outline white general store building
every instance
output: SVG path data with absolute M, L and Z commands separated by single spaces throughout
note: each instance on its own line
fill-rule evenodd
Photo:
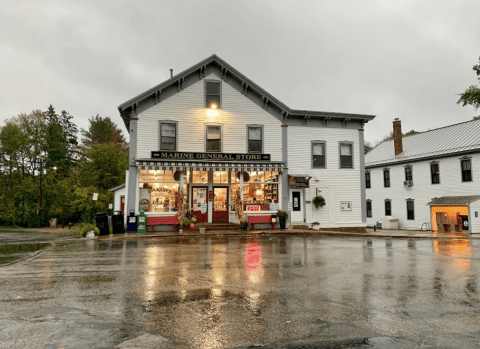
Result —
M 189 207 L 197 217 L 198 222 L 236 222 L 231 203 L 232 192 L 239 190 L 245 200 L 245 214 L 272 215 L 279 209 L 288 211 L 290 224 L 319 222 L 322 227 L 366 227 L 366 216 L 364 182 L 364 152 L 363 125 L 375 117 L 371 115 L 326 112 L 291 109 L 217 56 L 213 55 L 208 58 L 120 105 L 118 109 L 130 135 L 130 168 L 127 174 L 125 193 L 126 213 L 143 209 L 147 215 L 162 216 L 176 215 L 179 187 L 184 187 Z M 312 198 L 317 194 L 325 197 L 326 205 L 317 209 L 312 203 Z M 201 214 L 201 204 L 208 206 L 207 213 Z
M 389 220 L 386 216 L 398 218 L 399 229 L 425 230 L 430 228 L 434 231 L 444 232 L 449 231 L 467 231 L 471 233 L 480 233 L 480 120 L 473 120 L 427 131 L 402 138 L 400 119 L 394 119 L 394 139 L 380 144 L 366 155 L 366 172 L 367 224 L 371 226 L 381 222 L 385 225 Z

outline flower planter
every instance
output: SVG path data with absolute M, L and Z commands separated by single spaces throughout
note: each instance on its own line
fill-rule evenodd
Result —
M 198 229 L 200 230 L 200 234 L 204 234 L 206 229 L 207 228 L 201 227 Z
M 285 229 L 286 227 L 286 218 L 284 217 L 280 217 L 282 216 L 276 218 L 278 219 L 280 225 L 280 229 Z

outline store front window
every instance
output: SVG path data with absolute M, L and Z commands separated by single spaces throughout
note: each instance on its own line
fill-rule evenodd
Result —
M 245 211 L 275 211 L 279 209 L 279 176 L 278 172 L 268 171 L 253 171 L 253 172 L 244 172 L 243 196 L 245 204 Z M 239 188 L 240 184 L 240 173 L 238 172 L 232 180 L 232 193 L 236 192 Z
M 178 210 L 180 178 L 180 171 L 162 170 L 140 170 L 139 195 L 139 209 L 142 209 L 146 212 L 175 212 Z M 190 172 L 186 172 L 184 175 L 184 193 L 188 196 Z

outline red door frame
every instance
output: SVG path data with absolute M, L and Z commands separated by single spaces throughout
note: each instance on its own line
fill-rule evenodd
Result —
M 206 190 L 206 196 L 207 194 L 206 202 L 208 205 L 208 186 L 192 186 L 191 191 L 191 204 L 190 202 L 191 212 L 196 216 L 197 220 L 197 223 L 208 223 L 208 211 L 204 214 L 202 214 L 200 210 L 194 210 L 193 205 L 193 192 L 194 188 L 205 188 Z
M 230 187 L 228 186 L 215 186 L 212 188 L 214 196 L 213 200 L 215 200 L 215 189 L 225 189 L 227 190 L 226 201 L 226 210 L 224 211 L 216 211 L 214 207 L 215 207 L 214 202 L 212 202 L 212 222 L 215 223 L 228 223 L 229 221 L 229 199 Z

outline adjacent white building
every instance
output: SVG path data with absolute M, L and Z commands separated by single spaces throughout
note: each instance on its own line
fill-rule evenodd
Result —
M 365 163 L 366 172 L 365 177 L 367 213 L 367 225 L 371 226 L 383 221 L 384 225 L 389 221 L 384 217 L 389 216 L 397 218 L 400 229 L 431 229 L 435 231 L 467 231 L 480 234 L 480 120 L 473 120 L 428 131 L 402 138 L 400 120 L 394 119 L 394 139 L 381 144 L 366 154 Z
M 147 215 L 172 216 L 178 208 L 179 188 L 183 187 L 188 205 L 200 222 L 236 222 L 232 207 L 232 192 L 240 191 L 245 203 L 245 214 L 271 215 L 279 209 L 289 212 L 292 224 L 319 222 L 322 227 L 357 227 L 366 226 L 363 125 L 375 117 L 371 115 L 325 112 L 291 109 L 217 56 L 213 55 L 158 85 L 120 105 L 118 109 L 130 135 L 130 166 L 125 193 L 127 212 L 144 210 Z M 315 208 L 311 200 L 317 195 L 323 196 L 327 202 L 323 208 Z M 208 209 L 202 214 L 202 205 Z

